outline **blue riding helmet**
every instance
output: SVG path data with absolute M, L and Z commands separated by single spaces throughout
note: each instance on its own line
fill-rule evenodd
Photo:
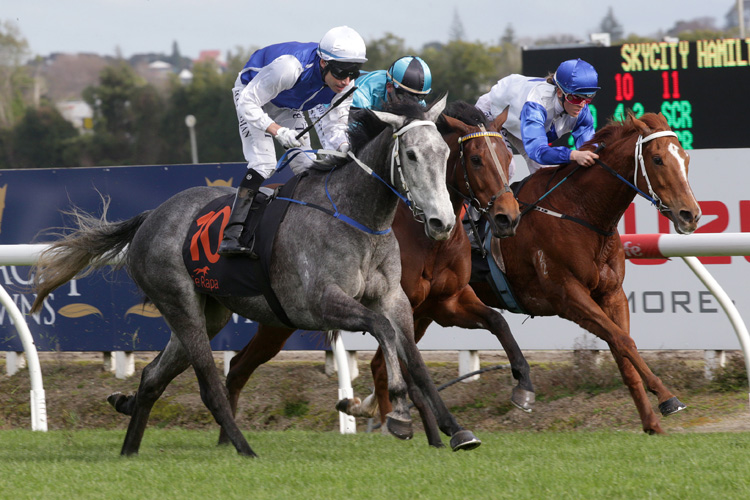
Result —
M 567 94 L 591 95 L 596 93 L 600 88 L 598 85 L 598 74 L 592 65 L 580 59 L 568 60 L 560 64 L 554 75 L 554 80 L 556 84 L 561 90 Z
M 425 61 L 419 57 L 415 56 L 405 56 L 395 61 L 387 72 L 387 76 L 388 80 L 393 82 L 394 87 L 415 95 L 426 96 L 431 90 L 431 72 L 429 67 Z

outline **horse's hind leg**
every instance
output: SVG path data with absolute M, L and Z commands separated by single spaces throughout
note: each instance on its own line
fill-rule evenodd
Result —
M 214 360 L 209 339 L 211 335 L 227 316 L 226 309 L 222 306 L 217 307 L 216 302 L 196 293 L 179 293 L 177 289 L 167 288 L 155 284 L 151 287 L 151 294 L 142 286 L 158 307 L 174 334 L 179 340 L 187 353 L 187 357 L 195 372 L 199 385 L 202 400 L 217 422 L 225 431 L 239 453 L 246 456 L 256 456 L 239 429 L 233 417 L 225 388 Z M 192 282 L 185 285 L 192 286 Z M 157 301 L 157 294 L 161 300 Z
M 293 329 L 274 327 L 259 325 L 257 332 L 251 340 L 237 355 L 232 358 L 226 380 L 226 384 L 232 415 L 236 415 L 238 401 L 241 391 L 256 368 L 273 358 L 283 347 L 286 341 L 294 331 Z M 219 438 L 219 444 L 229 444 L 229 438 L 222 427 Z
M 148 365 L 144 368 L 138 390 L 135 395 L 127 396 L 117 393 L 110 395 L 107 400 L 117 411 L 131 416 L 126 435 L 121 451 L 121 455 L 132 455 L 138 453 L 152 407 L 172 380 L 189 366 L 186 354 L 178 340 L 173 336 L 163 351 Z

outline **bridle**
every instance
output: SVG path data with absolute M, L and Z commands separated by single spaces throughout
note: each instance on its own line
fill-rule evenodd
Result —
M 421 126 L 430 126 L 436 128 L 435 123 L 429 120 L 415 120 L 394 131 L 393 136 L 394 141 L 391 153 L 390 172 L 390 178 L 391 186 L 396 186 L 398 181 L 404 194 L 396 193 L 407 205 L 411 210 L 416 220 L 420 222 L 424 222 L 424 212 L 414 201 L 403 172 L 403 168 L 400 156 L 400 146 L 401 136 L 411 129 Z M 355 157 L 355 161 L 362 167 L 363 165 Z
M 489 138 L 492 137 L 498 137 L 504 140 L 502 134 L 498 132 L 486 131 L 483 124 L 479 124 L 480 131 L 465 135 L 458 138 L 459 150 L 459 160 L 456 162 L 462 166 L 464 181 L 468 193 L 468 197 L 454 188 L 453 189 L 482 215 L 487 214 L 494 204 L 497 199 L 504 194 L 511 191 L 507 177 L 492 145 Z M 483 137 L 489 150 L 494 164 L 501 177 L 503 184 L 503 188 L 491 197 L 486 207 L 482 207 L 480 202 L 471 186 L 468 175 L 468 168 L 466 164 L 464 153 L 464 143 L 472 139 Z

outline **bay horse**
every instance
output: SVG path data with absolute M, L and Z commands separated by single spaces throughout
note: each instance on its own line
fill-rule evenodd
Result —
M 409 439 L 412 434 L 405 381 L 398 362 L 407 368 L 414 390 L 426 401 L 441 430 L 450 436 L 453 449 L 471 449 L 481 444 L 471 431 L 461 428 L 442 400 L 415 345 L 409 301 L 400 286 L 400 265 L 397 240 L 390 229 L 400 198 L 409 192 L 415 212 L 425 220 L 422 232 L 439 241 L 448 238 L 456 222 L 444 180 L 449 150 L 434 124 L 445 106 L 445 96 L 427 109 L 416 103 L 398 102 L 380 112 L 367 112 L 351 140 L 353 155 L 327 171 L 312 169 L 299 180 L 293 197 L 316 207 L 336 206 L 339 221 L 323 210 L 291 202 L 274 240 L 269 266 L 270 284 L 291 325 L 299 329 L 366 331 L 374 335 L 387 355 L 388 387 L 394 410 L 388 416 L 387 429 L 399 438 Z M 240 455 L 256 457 L 235 421 L 208 343 L 230 319 L 232 312 L 273 327 L 288 326 L 264 296 L 223 296 L 197 291 L 183 259 L 183 243 L 198 213 L 213 199 L 233 196 L 231 188 L 197 187 L 180 192 L 156 208 L 122 222 L 111 222 L 78 212 L 78 228 L 50 245 L 35 266 L 34 285 L 38 295 L 31 309 L 38 312 L 48 294 L 74 277 L 104 266 L 115 256 L 121 254 L 132 278 L 163 316 L 173 333 L 165 349 L 145 368 L 135 395 L 112 394 L 107 400 L 119 411 L 131 416 L 121 453 L 127 455 L 137 454 L 152 407 L 172 379 L 192 365 L 197 376 L 203 401 Z M 387 182 L 394 159 L 400 181 L 394 186 Z
M 650 199 L 671 222 L 679 234 L 691 234 L 696 230 L 701 213 L 688 181 L 689 157 L 662 114 L 647 113 L 638 119 L 631 114 L 622 122 L 612 121 L 598 131 L 584 148 L 602 147 L 597 165 L 581 169 L 574 163 L 559 167 L 541 169 L 526 179 L 516 194 L 523 209 L 523 217 L 513 238 L 491 239 L 492 259 L 504 262 L 505 276 L 522 313 L 532 316 L 558 316 L 574 322 L 607 343 L 638 410 L 644 432 L 651 434 L 663 434 L 658 415 L 654 412 L 645 389 L 656 395 L 659 410 L 664 417 L 686 407 L 646 365 L 630 335 L 629 305 L 622 286 L 625 273 L 625 257 L 617 226 L 625 211 L 638 193 Z M 473 278 L 471 285 L 484 303 L 491 307 L 507 309 L 505 301 L 501 300 L 487 281 Z M 376 385 L 376 393 L 384 390 L 383 383 Z
M 471 272 L 471 250 L 466 232 L 459 226 L 445 241 L 435 241 L 426 237 L 419 221 L 414 218 L 406 205 L 402 203 L 397 209 L 393 229 L 399 243 L 402 271 L 401 284 L 412 306 L 416 339 L 421 338 L 430 323 L 434 321 L 444 326 L 489 330 L 498 338 L 508 354 L 514 376 L 518 381 L 511 394 L 511 402 L 529 412 L 535 398 L 529 368 L 503 316 L 480 301 L 469 284 Z M 456 219 L 459 224 L 465 203 L 469 203 L 487 218 L 492 234 L 499 238 L 513 236 L 518 225 L 520 209 L 508 185 L 508 169 L 512 157 L 499 132 L 507 116 L 507 111 L 488 124 L 484 114 L 468 103 L 457 101 L 447 107 L 437 125 L 450 149 L 446 179 Z M 272 358 L 280 351 L 293 330 L 276 328 L 260 324 L 254 338 L 231 360 L 226 382 L 232 411 L 236 412 L 240 392 L 256 368 Z M 358 398 L 341 400 L 337 405 L 338 410 L 357 416 L 375 417 L 379 408 L 385 408 L 388 398 L 385 392 L 383 400 L 378 401 L 371 395 L 363 402 Z M 378 348 L 371 365 L 373 375 L 379 384 L 387 384 L 383 352 Z M 431 446 L 442 447 L 439 433 L 426 436 Z M 222 431 L 218 442 L 227 443 L 227 437 Z M 412 399 L 419 406 L 423 405 L 416 394 Z M 420 412 L 422 418 L 429 417 L 428 412 Z

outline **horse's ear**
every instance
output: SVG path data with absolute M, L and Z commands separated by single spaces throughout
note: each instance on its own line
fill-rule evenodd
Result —
M 638 119 L 633 113 L 629 111 L 628 113 L 628 117 L 632 122 L 635 127 L 640 130 L 642 135 L 648 135 L 652 132 L 646 123 Z
M 436 122 L 445 108 L 447 103 L 447 91 L 441 98 L 434 102 L 426 112 L 427 118 L 433 122 Z
M 491 130 L 500 131 L 503 125 L 507 119 L 509 112 L 509 104 L 503 111 L 502 113 L 495 118 L 491 125 Z
M 396 130 L 402 127 L 406 120 L 406 117 L 397 115 L 390 113 L 381 111 L 369 110 L 380 120 L 388 124 L 395 130 Z
M 443 119 L 452 130 L 460 135 L 468 135 L 470 132 L 469 126 L 460 120 L 450 116 L 446 115 L 442 115 Z

